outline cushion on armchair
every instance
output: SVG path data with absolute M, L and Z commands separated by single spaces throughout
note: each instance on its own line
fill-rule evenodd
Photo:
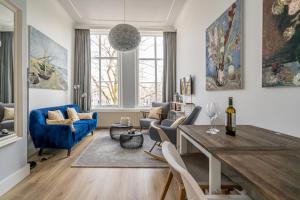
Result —
M 162 107 L 155 107 L 151 108 L 149 113 L 148 118 L 153 119 L 155 119 L 160 120 L 160 116 L 162 113 Z
M 180 116 L 177 120 L 176 118 L 176 121 L 171 124 L 170 128 L 176 128 L 183 123 L 186 118 L 185 116 L 181 117 Z
M 2 120 L 4 121 L 9 120 L 14 120 L 14 108 L 6 107 L 4 107 L 4 115 Z

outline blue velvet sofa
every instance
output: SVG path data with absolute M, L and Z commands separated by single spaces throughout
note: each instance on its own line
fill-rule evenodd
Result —
M 68 156 L 70 156 L 71 148 L 77 143 L 81 141 L 84 137 L 90 133 L 93 134 L 93 132 L 96 128 L 98 123 L 98 113 L 93 113 L 93 119 L 89 120 L 80 120 L 74 123 L 75 132 L 74 133 L 69 125 L 47 125 L 46 120 L 48 116 L 48 111 L 59 110 L 61 111 L 66 119 L 68 118 L 67 113 L 67 108 L 75 108 L 77 112 L 80 112 L 78 105 L 72 104 L 71 105 L 67 105 L 56 107 L 43 108 L 34 110 L 31 111 L 29 121 L 29 129 L 32 140 L 36 148 L 40 148 L 39 154 L 42 154 L 43 149 L 47 148 L 64 149 L 68 149 Z

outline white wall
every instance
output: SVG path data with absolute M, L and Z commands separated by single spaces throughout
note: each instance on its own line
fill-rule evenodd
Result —
M 74 23 L 72 19 L 62 7 L 57 0 L 28 0 L 28 25 L 31 25 L 37 29 L 68 50 L 68 91 L 59 90 L 37 89 L 29 88 L 29 110 L 42 107 L 56 106 L 61 105 L 67 104 L 71 102 L 71 95 L 72 89 L 71 84 L 72 76 L 73 78 L 72 71 L 73 66 L 74 32 L 73 25 Z
M 28 21 L 28 25 L 30 25 L 37 29 L 68 50 L 68 90 L 59 90 L 39 89 L 29 88 L 29 112 L 33 109 L 44 107 L 64 105 L 72 102 L 71 96 L 72 92 L 73 69 L 74 39 L 74 27 L 73 29 L 74 22 L 72 18 L 70 17 L 57 0 L 28 0 L 28 15 L 27 13 Z M 29 156 L 36 152 L 36 150 L 33 145 L 29 134 L 28 141 L 28 154 Z
M 205 32 L 206 28 L 220 16 L 235 0 L 188 0 L 176 22 L 176 26 L 178 34 L 178 53 L 177 57 L 178 69 L 177 79 L 190 74 L 195 75 L 195 91 L 194 102 L 204 107 L 209 102 L 213 101 L 218 102 L 223 112 L 227 106 L 228 97 L 233 95 L 235 106 L 237 110 L 237 124 L 249 124 L 289 134 L 300 137 L 300 108 L 299 104 L 300 100 L 300 88 L 262 88 L 262 71 L 262 0 L 248 0 L 244 1 L 244 15 L 243 19 L 244 33 L 244 66 L 244 89 L 233 91 L 205 91 L 205 84 L 206 65 Z M 205 124 L 209 123 L 208 117 L 204 114 L 206 112 L 202 112 L 196 124 Z M 220 121 L 223 124 L 224 115 Z
M 23 135 L 22 139 L 21 139 L 16 142 L 0 148 L 0 194 L 10 187 L 14 183 L 18 181 L 21 176 L 25 176 L 28 172 L 26 168 L 27 168 L 27 125 L 26 112 L 27 114 L 26 106 L 27 102 L 26 93 L 25 91 L 23 98 L 24 104 L 24 109 L 19 112 L 23 114 L 24 118 L 23 123 Z M 11 0 L 18 8 L 22 10 L 22 18 L 23 22 L 22 27 L 23 25 L 22 32 L 22 65 L 18 72 L 23 73 L 23 90 L 26 91 L 27 86 L 26 81 L 27 59 L 27 27 L 26 20 L 27 22 L 26 15 L 26 1 L 22 0 Z M 15 174 L 19 171 L 20 173 Z

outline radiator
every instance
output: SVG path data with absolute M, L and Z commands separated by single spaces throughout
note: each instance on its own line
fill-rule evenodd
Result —
M 139 120 L 142 116 L 142 115 L 139 110 L 137 111 L 129 111 L 131 110 L 125 111 L 121 111 L 98 111 L 98 116 L 99 118 L 98 123 L 98 127 L 101 128 L 109 128 L 112 123 L 115 123 L 120 122 L 120 118 L 123 117 L 130 117 L 130 120 L 133 125 L 135 128 L 139 128 L 140 127 Z

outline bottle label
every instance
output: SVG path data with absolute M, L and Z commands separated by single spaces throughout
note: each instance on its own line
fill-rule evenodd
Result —
M 234 113 L 226 113 L 225 122 L 225 126 L 229 126 L 233 128 L 236 128 L 236 114 Z
M 235 113 L 231 113 L 232 121 L 231 127 L 232 126 L 234 128 L 236 128 L 236 114 Z

